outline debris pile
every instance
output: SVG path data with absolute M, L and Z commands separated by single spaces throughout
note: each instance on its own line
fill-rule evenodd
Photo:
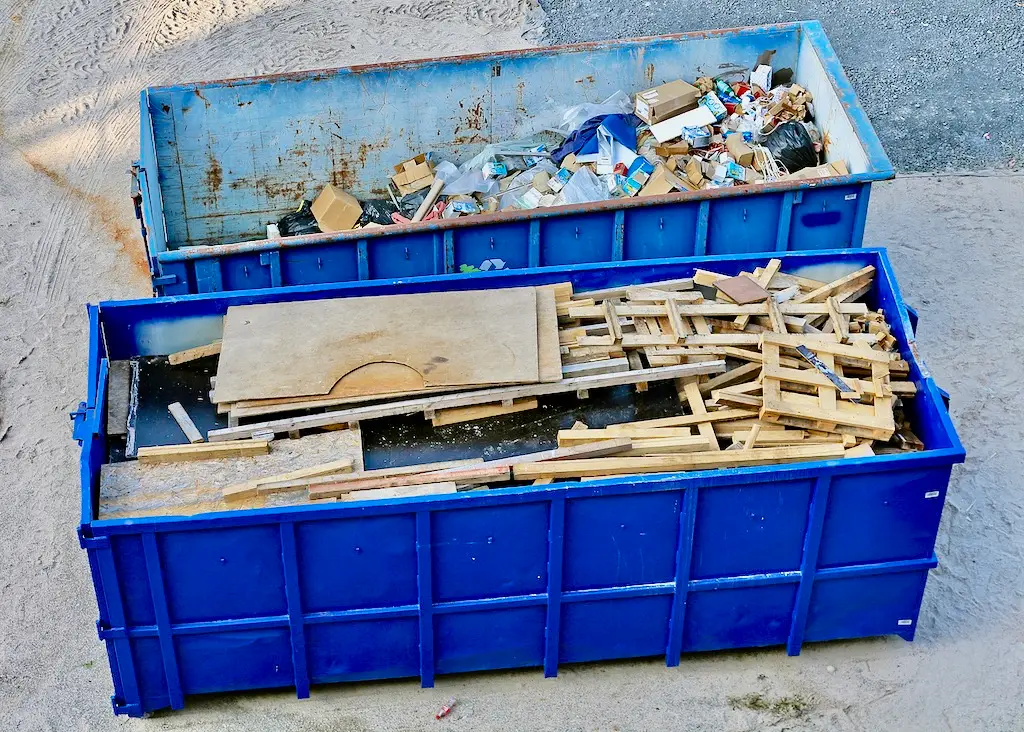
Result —
M 868 307 L 876 271 L 870 265 L 827 282 L 780 272 L 781 261 L 773 258 L 763 267 L 731 276 L 698 268 L 692 277 L 575 293 L 570 283 L 506 289 L 275 303 L 229 308 L 221 344 L 170 356 L 177 365 L 220 351 L 211 399 L 230 426 L 209 431 L 206 443 L 139 448 L 137 458 L 146 463 L 267 454 L 279 434 L 297 439 L 324 429 L 355 428 L 364 420 L 421 414 L 438 426 L 537 409 L 540 397 L 562 393 L 600 400 L 600 390 L 629 385 L 642 393 L 653 383 L 674 384 L 679 413 L 648 420 L 588 426 L 589 417 L 557 431 L 555 449 L 489 460 L 478 458 L 379 470 L 353 470 L 353 460 L 312 465 L 220 486 L 222 499 L 240 507 L 273 494 L 303 492 L 308 500 L 362 500 L 463 491 L 525 481 L 540 482 L 822 460 L 923 449 L 904 412 L 904 402 L 917 393 L 884 313 Z M 191 432 L 176 403 L 172 410 L 186 434 Z
M 457 165 L 427 151 L 395 165 L 387 185 L 388 198 L 359 202 L 335 185 L 327 185 L 314 201 L 304 201 L 276 225 L 280 235 L 288 236 L 313 231 L 333 232 L 506 211 L 566 205 L 789 180 L 848 175 L 850 171 L 842 160 L 823 161 L 822 135 L 814 123 L 814 99 L 808 90 L 790 81 L 773 85 L 773 68 L 760 63 L 742 82 L 701 76 L 691 84 L 681 78 L 629 96 L 620 90 L 600 104 L 580 104 L 563 111 L 545 130 L 560 134 L 561 144 L 549 143 L 550 134 L 488 145 L 472 159 Z

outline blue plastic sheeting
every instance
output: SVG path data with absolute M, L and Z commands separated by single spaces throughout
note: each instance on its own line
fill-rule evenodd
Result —
M 796 655 L 804 642 L 893 634 L 913 640 L 928 570 L 937 564 L 933 549 L 952 465 L 965 456 L 937 387 L 918 358 L 909 319 L 883 249 L 783 255 L 783 271 L 796 273 L 848 272 L 872 263 L 879 270 L 869 304 L 884 309 L 919 392 L 906 406 L 913 429 L 929 448 L 921 452 L 853 459 L 504 488 L 442 496 L 235 511 L 184 517 L 95 520 L 100 466 L 105 462 L 106 359 L 157 354 L 183 333 L 207 330 L 232 305 L 302 299 L 505 287 L 572 281 L 577 291 L 692 275 L 697 266 L 731 275 L 766 263 L 766 256 L 660 260 L 108 303 L 90 308 L 89 391 L 75 421 L 82 447 L 82 545 L 87 551 L 99 608 L 99 632 L 111 661 L 114 712 L 136 716 L 166 707 L 180 708 L 189 694 L 290 686 L 305 698 L 312 684 L 414 676 L 430 687 L 438 674 L 534 666 L 553 677 L 562 663 L 660 655 L 673 667 L 684 652 L 779 645 Z
M 167 295 L 444 274 L 498 260 L 512 268 L 655 258 L 861 247 L 871 181 L 893 178 L 894 172 L 819 23 L 803 22 L 768 26 L 339 69 L 147 89 L 141 95 L 140 159 L 136 168 L 141 214 L 155 292 Z M 772 49 L 775 69 L 789 68 L 814 97 L 816 120 L 825 133 L 827 159 L 847 162 L 850 176 L 710 190 L 525 211 L 514 211 L 371 230 L 265 240 L 265 227 L 331 181 L 363 198 L 383 196 L 391 166 L 427 150 L 457 163 L 471 158 L 484 144 L 518 138 L 557 121 L 557 105 L 602 101 L 618 89 L 630 93 L 678 78 L 693 79 L 706 73 L 743 76 L 761 53 Z

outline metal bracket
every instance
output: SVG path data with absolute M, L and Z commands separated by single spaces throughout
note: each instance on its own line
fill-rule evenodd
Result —
M 101 550 L 110 548 L 110 541 L 108 536 L 87 536 L 82 526 L 78 530 L 79 543 L 81 548 L 87 550 Z
M 87 407 L 86 402 L 79 402 L 78 409 L 69 413 L 69 417 L 72 422 L 72 437 L 81 445 L 87 433 L 87 429 L 86 425 L 92 422 L 93 414 L 95 410 Z
M 142 717 L 141 703 L 137 703 L 129 704 L 124 702 L 117 697 L 112 696 L 111 701 L 112 707 L 115 715 L 125 715 L 135 717 Z

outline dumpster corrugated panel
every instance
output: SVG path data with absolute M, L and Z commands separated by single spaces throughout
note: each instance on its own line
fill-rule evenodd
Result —
M 562 663 L 660 655 L 676 666 L 683 652 L 780 645 L 795 655 L 806 641 L 893 634 L 913 640 L 928 570 L 936 565 L 934 545 L 952 466 L 965 456 L 937 386 L 916 356 L 913 331 L 884 250 L 867 249 L 783 255 L 783 270 L 820 277 L 873 265 L 879 269 L 870 305 L 885 310 L 919 392 L 908 407 L 914 431 L 929 448 L 921 452 L 799 464 L 630 477 L 415 498 L 134 519 L 94 520 L 103 442 L 106 359 L 163 353 L 203 341 L 231 305 L 300 299 L 491 288 L 572 281 L 577 291 L 691 275 L 698 265 L 730 275 L 766 263 L 767 256 L 648 261 L 420 278 L 100 304 L 90 352 L 90 391 L 77 435 L 82 439 L 83 545 L 87 550 L 99 604 L 99 633 L 110 654 L 115 711 L 135 716 L 165 707 L 180 708 L 191 694 L 290 686 L 303 698 L 312 684 L 417 676 L 428 687 L 440 673 L 537 666 L 553 677 Z
M 805 22 L 300 73 L 148 89 L 142 94 L 140 161 L 143 219 L 157 294 L 182 294 L 450 273 L 498 259 L 506 267 L 532 267 L 591 262 L 861 246 L 871 181 L 892 178 L 892 168 L 819 23 Z M 742 70 L 769 49 L 776 68 L 793 68 L 796 81 L 811 90 L 828 160 L 845 160 L 852 175 L 827 179 L 719 189 L 527 211 L 514 211 L 371 230 L 265 240 L 265 226 L 331 181 L 362 197 L 383 196 L 391 166 L 426 150 L 461 163 L 489 142 L 513 139 L 539 129 L 556 104 L 602 100 L 618 89 L 631 93 L 665 81 Z

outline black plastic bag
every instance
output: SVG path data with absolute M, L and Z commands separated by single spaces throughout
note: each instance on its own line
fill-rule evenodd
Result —
M 813 142 L 803 124 L 796 121 L 789 121 L 780 125 L 763 140 L 763 144 L 773 155 L 780 164 L 784 166 L 789 173 L 794 173 L 804 168 L 816 166 L 818 162 L 818 157 Z
M 392 225 L 394 222 L 390 215 L 398 211 L 394 203 L 389 199 L 374 199 L 363 202 L 363 211 L 357 222 L 358 227 L 371 222 L 382 225 Z
M 284 215 L 277 223 L 281 236 L 295 236 L 300 235 L 322 233 L 311 211 L 311 202 L 307 200 L 302 200 L 297 210 Z

